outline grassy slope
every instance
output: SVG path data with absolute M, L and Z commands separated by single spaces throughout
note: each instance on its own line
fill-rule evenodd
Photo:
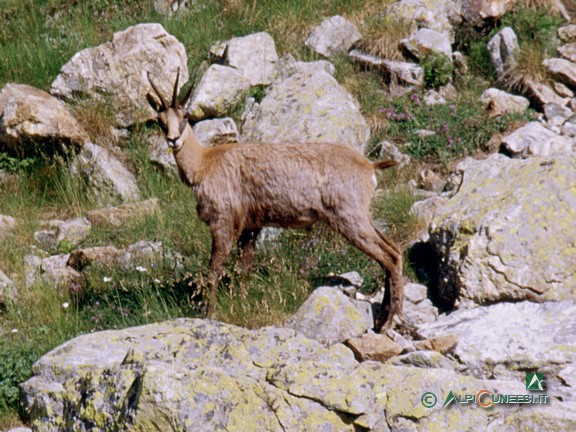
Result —
M 20 301 L 0 312 L 0 428 L 19 423 L 16 414 L 17 384 L 29 376 L 31 363 L 47 351 L 70 338 L 89 331 L 134 325 L 198 313 L 190 297 L 205 273 L 210 247 L 209 233 L 196 217 L 192 193 L 177 180 L 154 170 L 147 159 L 143 142 L 150 130 L 138 126 L 124 145 L 145 197 L 162 197 L 161 210 L 152 217 L 119 228 L 94 230 L 83 246 L 112 244 L 121 247 L 142 240 L 158 240 L 185 255 L 184 272 L 177 273 L 168 265 L 145 272 L 95 268 L 88 271 L 85 290 L 79 295 L 72 286 L 61 289 L 41 285 L 20 291 Z M 337 13 L 354 21 L 380 53 L 394 54 L 396 41 L 407 31 L 403 24 L 384 22 L 378 16 L 388 2 L 373 0 L 265 0 L 257 1 L 229 0 L 202 2 L 203 6 L 187 16 L 171 20 L 157 15 L 146 0 L 99 0 L 91 2 L 68 0 L 0 0 L 0 87 L 8 82 L 26 83 L 47 90 L 63 64 L 77 51 L 110 40 L 113 33 L 140 22 L 160 22 L 186 46 L 192 76 L 207 55 L 208 49 L 215 41 L 259 31 L 270 31 L 281 54 L 288 52 L 305 61 L 317 58 L 301 44 L 312 26 Z M 230 265 L 221 285 L 218 313 L 223 320 L 250 327 L 278 323 L 295 310 L 318 282 L 330 272 L 360 271 L 368 291 L 378 288 L 381 275 L 378 267 L 360 253 L 319 226 L 313 233 L 289 232 L 274 245 L 260 250 L 249 285 L 244 285 Z M 384 137 L 414 144 L 406 148 L 418 159 L 449 167 L 457 157 L 476 152 L 493 132 L 505 130 L 510 120 L 493 121 L 482 117 L 477 99 L 480 87 L 468 78 L 460 82 L 461 100 L 453 106 L 427 109 L 413 97 L 393 100 L 387 95 L 381 75 L 356 69 L 346 58 L 334 59 L 339 80 L 357 97 L 373 130 L 371 157 L 378 157 L 378 141 Z M 14 236 L 4 241 L 0 250 L 0 268 L 20 284 L 24 279 L 24 255 L 34 253 L 32 236 L 41 219 L 79 217 L 94 206 L 84 187 L 69 175 L 66 161 L 41 152 L 25 162 L 0 154 L 0 166 L 7 167 L 19 175 L 9 183 L 0 185 L 0 212 L 23 219 Z M 375 205 L 375 213 L 390 222 L 394 239 L 405 244 L 420 226 L 408 212 L 415 199 L 403 184 L 417 171 L 410 167 L 399 174 L 382 173 L 383 192 Z M 93 131 L 102 130 L 110 116 L 105 107 L 88 107 Z M 435 139 L 420 140 L 414 132 L 424 127 L 439 131 Z M 79 116 L 88 112 L 79 107 Z

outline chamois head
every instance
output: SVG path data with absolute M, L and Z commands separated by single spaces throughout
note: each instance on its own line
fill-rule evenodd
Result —
M 185 110 L 185 106 L 192 89 L 192 85 L 187 91 L 180 101 L 177 101 L 180 68 L 178 70 L 173 90 L 171 105 L 167 104 L 161 93 L 152 80 L 149 71 L 147 75 L 149 81 L 160 102 L 158 109 L 158 117 L 159 123 L 165 134 L 169 146 L 174 150 L 178 150 L 182 147 L 183 143 L 182 137 L 188 124 L 188 119 Z

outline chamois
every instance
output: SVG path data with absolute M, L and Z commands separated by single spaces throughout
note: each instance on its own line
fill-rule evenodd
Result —
M 241 268 L 248 269 L 254 254 L 254 246 L 257 235 L 264 226 L 291 228 L 308 228 L 318 221 L 323 221 L 379 264 L 385 272 L 385 292 L 378 324 L 379 329 L 389 329 L 395 316 L 401 317 L 403 300 L 402 255 L 400 248 L 377 229 L 370 215 L 370 206 L 376 186 L 375 170 L 396 166 L 397 162 L 389 160 L 373 163 L 367 160 L 356 151 L 344 145 L 323 143 L 257 144 L 229 144 L 206 148 L 200 145 L 188 121 L 185 106 L 190 96 L 191 87 L 178 103 L 177 99 L 179 74 L 178 70 L 170 106 L 166 102 L 148 73 L 148 79 L 160 103 L 156 103 L 159 123 L 173 152 L 181 179 L 195 191 L 199 218 L 208 225 L 212 238 L 212 252 L 209 266 L 207 315 L 213 317 L 217 287 L 226 261 L 236 241 L 239 247 Z

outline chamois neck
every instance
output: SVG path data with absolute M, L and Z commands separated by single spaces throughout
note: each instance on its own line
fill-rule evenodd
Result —
M 183 144 L 179 149 L 174 151 L 174 155 L 180 176 L 184 182 L 191 186 L 196 186 L 201 182 L 202 164 L 203 156 L 206 150 L 198 141 L 190 125 L 187 125 L 182 134 L 182 138 Z

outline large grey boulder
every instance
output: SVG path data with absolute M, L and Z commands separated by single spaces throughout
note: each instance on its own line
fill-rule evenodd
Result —
M 434 218 L 429 228 L 430 241 L 439 257 L 439 295 L 448 301 L 472 302 L 478 304 L 488 304 L 500 301 L 515 300 L 549 301 L 574 298 L 576 294 L 576 231 L 573 223 L 576 206 L 576 176 L 573 168 L 576 161 L 576 157 L 572 155 L 550 158 L 510 159 L 500 155 L 494 155 L 485 160 L 468 163 L 457 192 L 441 206 L 436 209 Z
M 88 334 L 75 338 L 42 357 L 33 367 L 33 376 L 22 385 L 22 412 L 26 421 L 36 430 L 61 430 L 64 424 L 67 430 L 202 431 L 229 430 L 304 431 L 414 431 L 441 430 L 454 423 L 460 431 L 490 430 L 492 424 L 497 425 L 526 413 L 526 406 L 508 405 L 506 409 L 486 410 L 454 402 L 447 410 L 440 407 L 451 390 L 458 394 L 475 394 L 483 388 L 494 394 L 526 394 L 524 377 L 507 380 L 479 379 L 440 367 L 420 367 L 386 364 L 371 361 L 357 363 L 349 349 L 338 343 L 329 348 L 290 329 L 272 328 L 249 330 L 213 321 L 193 319 L 179 319 L 140 327 Z M 548 406 L 547 430 L 570 430 L 576 423 L 569 402 L 554 401 L 554 406 Z M 425 392 L 432 392 L 438 401 L 436 408 L 425 408 L 421 402 Z M 522 426 L 516 425 L 505 430 L 520 431 Z M 451 365 L 447 359 L 437 365 Z
M 190 116 L 195 121 L 204 119 L 208 117 L 222 117 L 226 115 L 232 107 L 237 106 L 246 97 L 251 86 L 250 80 L 243 75 L 240 71 L 232 67 L 217 64 L 213 64 L 206 71 L 194 91 L 186 108 L 187 112 Z
M 91 193 L 100 205 L 106 205 L 115 200 L 130 201 L 137 201 L 140 197 L 140 193 L 135 176 L 109 151 L 102 147 L 91 143 L 86 143 L 81 151 L 73 161 L 71 168 L 72 174 L 84 179 L 88 186 Z
M 314 71 L 299 71 L 284 80 L 273 84 L 260 104 L 256 104 L 247 117 L 242 129 L 241 142 L 251 142 L 274 143 L 296 142 L 319 143 L 317 142 L 342 143 L 363 152 L 370 135 L 370 130 L 359 109 L 357 101 L 337 82 L 333 76 L 321 70 Z
M 323 22 L 312 30 L 304 43 L 307 47 L 324 56 L 329 57 L 335 54 L 344 54 L 357 42 L 363 37 L 357 27 L 349 21 L 338 15 L 337 15 L 323 21 Z
M 517 37 L 514 31 L 511 27 L 506 27 L 501 30 L 488 42 L 487 47 L 491 57 L 492 63 L 495 69 L 497 78 L 503 77 L 502 76 L 516 65 L 516 57 L 519 47 Z
M 350 338 L 360 336 L 368 330 L 368 321 L 355 305 L 352 300 L 343 294 L 339 289 L 328 287 L 321 287 L 316 289 L 293 316 L 285 323 L 286 327 L 291 328 L 303 334 L 309 338 L 314 339 L 326 345 L 341 343 Z
M 30 141 L 51 143 L 56 141 L 68 144 L 80 145 L 89 140 L 88 134 L 73 116 L 64 103 L 45 92 L 27 85 L 9 83 L 4 86 L 0 92 L 0 142 L 18 146 L 23 142 Z
M 242 37 L 233 38 L 225 43 L 225 50 L 224 61 L 226 65 L 235 68 L 246 78 L 247 78 L 252 86 L 261 85 L 270 85 L 274 80 L 278 58 L 273 38 L 267 32 L 261 32 Z
M 89 97 L 101 101 L 112 101 L 116 111 L 116 126 L 127 127 L 136 123 L 157 118 L 156 113 L 149 103 L 148 95 L 153 94 L 147 75 L 149 73 L 166 100 L 170 100 L 177 71 L 180 70 L 180 87 L 188 81 L 187 56 L 183 45 L 159 24 L 140 24 L 114 34 L 112 41 L 93 48 L 88 48 L 75 54 L 70 61 L 63 66 L 60 73 L 52 84 L 51 94 L 72 101 L 76 96 Z

